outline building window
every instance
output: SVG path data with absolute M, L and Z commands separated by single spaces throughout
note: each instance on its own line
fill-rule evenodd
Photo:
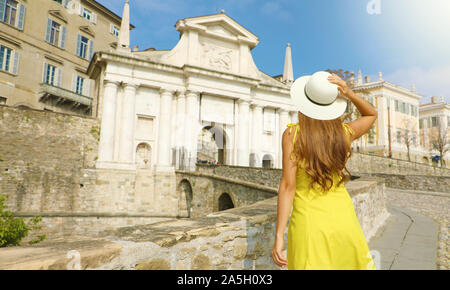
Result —
M 419 129 L 423 129 L 423 119 L 420 119 L 419 122 Z
M 43 82 L 53 86 L 61 87 L 62 70 L 53 65 L 44 62 L 43 81 Z
M 58 2 L 57 3 L 62 5 L 62 0 L 53 0 L 54 2 Z
M 4 97 L 0 97 L 0 105 L 5 105 L 7 100 L 8 99 Z
M 81 35 L 78 35 L 77 48 L 77 54 L 79 57 L 86 58 L 86 54 L 89 40 L 85 37 Z
M 76 86 L 75 91 L 76 93 L 81 95 L 83 94 L 83 90 L 84 78 L 83 78 L 79 76 L 77 76 L 76 82 Z
M 398 112 L 399 110 L 399 104 L 398 100 L 395 100 L 395 111 Z
M 90 80 L 75 73 L 73 76 L 73 86 L 72 91 L 79 95 L 88 96 L 90 95 Z
M 47 64 L 46 69 L 44 72 L 45 75 L 44 78 L 45 79 L 44 82 L 51 85 L 54 85 L 55 81 L 56 67 L 52 65 Z
M 4 70 L 9 72 L 10 70 L 11 64 L 11 60 L 12 50 L 6 47 L 2 46 L 0 46 L 0 69 Z
M 91 11 L 83 7 L 82 10 L 83 8 L 82 16 L 88 20 L 90 21 L 92 17 Z
M 24 26 L 25 14 L 25 10 L 26 10 L 24 5 L 13 0 L 0 0 L 0 20 L 21 30 L 23 30 Z
M 112 24 L 110 24 L 110 33 L 113 34 L 113 35 L 118 37 L 119 35 L 119 33 L 120 29 L 116 26 Z
M 66 28 L 66 27 L 48 18 L 47 21 L 46 41 L 51 44 L 57 46 L 64 49 L 65 48 Z
M 438 124 L 438 117 L 431 117 L 431 124 L 432 122 L 431 127 L 436 127 Z
M 6 8 L 4 14 L 3 21 L 7 23 L 8 24 L 15 26 L 18 2 L 17 2 L 13 0 L 7 0 L 6 3 Z
M 61 25 L 53 21 L 52 20 L 51 28 L 50 39 L 50 43 L 54 44 L 52 45 L 57 45 L 59 39 L 60 27 Z
M 92 58 L 93 52 L 93 45 L 94 45 L 93 41 L 85 37 L 80 34 L 77 35 L 77 40 L 76 55 L 82 58 L 90 60 Z
M 8 72 L 14 74 L 18 74 L 19 57 L 19 53 L 17 50 L 13 50 L 9 48 L 2 45 L 0 45 L 0 70 Z
M 401 135 L 401 130 L 397 130 L 397 134 L 396 139 L 397 139 L 397 143 L 401 144 L 401 137 L 402 133 Z

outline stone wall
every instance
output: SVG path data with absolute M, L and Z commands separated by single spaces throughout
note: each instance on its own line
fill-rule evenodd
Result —
M 4 106 L 0 106 L 0 194 L 8 195 L 7 204 L 12 211 L 46 211 L 51 210 L 70 211 L 74 209 L 73 199 L 80 187 L 81 169 L 94 167 L 97 152 L 99 136 L 99 123 L 97 119 L 31 109 L 27 110 Z
M 191 192 L 193 193 L 191 202 L 192 210 L 190 214 L 191 217 L 199 217 L 219 210 L 219 197 L 224 193 L 229 195 L 233 203 L 234 207 L 239 207 L 272 197 L 277 195 L 279 188 L 264 186 L 244 181 L 206 173 L 196 172 L 176 171 L 177 185 L 177 190 L 180 202 L 186 201 L 186 194 L 180 185 L 183 182 L 188 182 Z
M 352 158 L 348 161 L 346 166 L 352 175 L 356 177 L 370 175 L 377 176 L 388 179 L 386 185 L 388 187 L 401 188 L 414 190 L 426 190 L 438 192 L 449 192 L 450 174 L 450 169 L 437 167 L 419 163 L 364 154 L 353 152 Z M 270 168 L 248 167 L 224 165 L 215 165 L 197 164 L 197 171 L 199 172 L 237 179 L 270 187 L 278 188 L 281 180 L 282 170 L 275 168 Z M 413 182 L 409 183 L 407 181 L 411 175 Z
M 203 217 L 166 221 L 147 226 L 138 226 L 122 228 L 113 233 L 114 239 L 119 240 L 123 249 L 120 256 L 108 263 L 97 268 L 102 269 L 246 269 L 277 269 L 271 258 L 271 252 L 274 240 L 277 210 L 277 196 L 253 204 L 208 215 Z M 382 180 L 375 178 L 363 178 L 346 183 L 346 188 L 352 198 L 359 221 L 367 240 L 371 238 L 384 222 L 389 215 L 385 207 L 384 185 Z M 284 236 L 285 246 L 286 250 L 287 234 L 287 228 Z
M 81 269 L 278 269 L 273 263 L 270 255 L 273 244 L 277 210 L 277 196 L 253 204 L 210 214 L 206 216 L 187 219 L 183 218 L 159 222 L 149 225 L 126 227 L 110 232 L 108 237 L 103 240 L 91 239 L 80 241 L 71 238 L 58 242 L 49 242 L 35 245 L 0 249 L 0 269 L 66 269 L 71 259 L 66 257 L 69 250 L 79 251 Z M 362 178 L 347 183 L 346 187 L 353 201 L 358 218 L 367 240 L 369 240 L 388 216 L 384 203 L 385 199 L 383 181 L 376 178 Z M 284 238 L 284 255 L 286 255 L 287 227 Z
M 177 216 L 178 201 L 175 190 L 175 175 L 158 175 L 144 170 L 140 171 L 102 170 L 94 168 L 97 155 L 100 121 L 93 118 L 31 109 L 27 110 L 4 106 L 0 106 L 0 194 L 7 196 L 6 206 L 18 216 L 29 218 L 36 216 L 43 216 L 43 228 L 41 232 L 47 234 L 48 238 L 72 235 L 99 235 L 104 231 L 123 226 L 160 221 Z M 159 186 L 159 192 L 155 193 L 154 186 Z
M 384 179 L 386 187 L 421 191 L 438 192 L 450 193 L 450 176 L 435 176 L 413 175 L 408 175 L 388 174 L 377 173 L 373 174 L 368 174 L 368 176 L 376 176 Z

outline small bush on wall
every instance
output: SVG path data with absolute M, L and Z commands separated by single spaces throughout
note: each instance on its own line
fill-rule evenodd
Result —
M 17 218 L 13 216 L 12 212 L 8 210 L 5 204 L 4 204 L 7 197 L 3 195 L 0 195 L 0 247 L 16 246 L 20 245 L 21 240 L 29 235 L 30 231 L 42 229 L 39 224 L 43 219 L 40 217 L 35 217 L 27 222 L 25 222 L 24 218 Z M 41 242 L 45 239 L 45 235 L 41 235 L 28 242 L 29 244 L 33 244 Z

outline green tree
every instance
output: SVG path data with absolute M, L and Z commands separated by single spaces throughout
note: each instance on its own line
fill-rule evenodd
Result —
M 22 239 L 28 236 L 29 232 L 35 230 L 40 230 L 42 227 L 38 224 L 42 221 L 42 217 L 35 217 L 27 222 L 25 222 L 24 218 L 18 218 L 14 217 L 12 212 L 8 210 L 5 204 L 6 196 L 0 194 L 0 247 L 15 246 L 19 246 Z M 38 243 L 44 240 L 46 236 L 45 235 L 41 235 L 28 242 L 32 244 Z

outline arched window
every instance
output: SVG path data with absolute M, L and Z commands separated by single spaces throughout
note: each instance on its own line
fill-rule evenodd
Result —
M 272 168 L 273 166 L 273 159 L 270 154 L 265 154 L 263 157 L 263 163 L 262 161 L 263 168 Z

